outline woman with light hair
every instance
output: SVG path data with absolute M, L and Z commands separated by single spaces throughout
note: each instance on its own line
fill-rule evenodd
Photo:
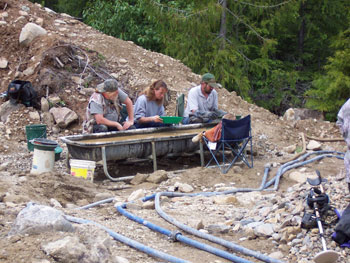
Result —
M 164 124 L 162 118 L 159 117 L 165 115 L 164 102 L 164 97 L 168 90 L 167 85 L 163 80 L 158 80 L 153 82 L 150 86 L 145 89 L 137 99 L 134 106 L 134 111 L 135 127 L 139 128 L 158 127 L 169 126 L 168 124 Z

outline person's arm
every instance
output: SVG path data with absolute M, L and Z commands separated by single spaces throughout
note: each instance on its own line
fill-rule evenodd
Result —
M 154 115 L 156 116 L 146 117 L 142 117 L 138 119 L 139 123 L 157 122 L 158 122 L 162 123 L 163 121 L 160 117 L 159 115 Z
M 215 94 L 214 105 L 214 110 L 218 110 L 218 95 L 216 91 L 215 90 L 214 96 Z
M 94 114 L 94 116 L 95 120 L 98 125 L 105 125 L 109 127 L 115 127 L 119 130 L 123 130 L 123 128 L 121 124 L 117 122 L 106 119 L 103 115 L 104 114 Z
M 129 97 L 125 99 L 123 103 L 126 105 L 127 112 L 128 114 L 128 120 L 124 122 L 123 127 L 123 129 L 127 129 L 134 124 L 134 111 L 132 102 L 130 98 Z
M 191 114 L 195 113 L 198 109 L 198 99 L 197 97 L 194 89 L 191 89 L 188 95 L 187 103 L 188 105 L 190 115 Z
M 93 116 L 96 122 L 96 124 L 101 125 L 105 125 L 109 127 L 115 127 L 119 130 L 122 130 L 122 125 L 114 120 L 107 119 L 104 115 L 104 112 L 102 104 L 97 102 L 98 101 L 93 101 L 89 104 L 89 108 L 90 112 Z
M 141 117 L 137 120 L 141 123 L 154 122 L 163 123 L 163 119 L 159 117 L 162 116 L 164 116 L 164 107 L 162 106 L 155 109 L 154 108 L 154 113 L 157 113 L 153 116 L 146 117 L 144 116 Z

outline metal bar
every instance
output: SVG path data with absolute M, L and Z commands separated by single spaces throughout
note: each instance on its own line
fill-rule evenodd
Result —
M 158 170 L 157 169 L 157 165 L 156 154 L 155 144 L 155 141 L 153 141 L 151 142 L 152 146 L 152 151 L 153 167 L 154 171 Z
M 127 180 L 131 180 L 134 176 L 129 176 L 114 178 L 113 177 L 109 175 L 107 167 L 107 162 L 105 146 L 103 146 L 102 148 L 101 146 L 102 156 L 103 166 L 104 172 L 107 178 L 115 182 Z
M 204 150 L 202 141 L 200 139 L 200 157 L 201 167 L 204 167 L 205 163 L 204 165 Z

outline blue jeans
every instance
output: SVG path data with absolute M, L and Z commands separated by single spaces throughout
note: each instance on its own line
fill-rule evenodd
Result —
M 182 121 L 182 124 L 189 124 L 190 122 L 190 118 L 188 117 L 184 117 Z
M 138 128 L 143 128 L 160 127 L 168 127 L 173 125 L 171 124 L 167 124 L 156 122 L 148 122 L 146 123 L 135 123 L 135 127 Z

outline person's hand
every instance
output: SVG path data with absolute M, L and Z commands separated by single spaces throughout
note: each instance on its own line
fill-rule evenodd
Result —
M 130 129 L 128 128 L 134 124 L 134 121 L 127 120 L 129 121 L 125 121 L 122 128 L 124 130 Z
M 153 122 L 155 122 L 162 123 L 163 121 L 162 117 L 161 119 L 160 116 L 157 115 L 153 117 Z
M 123 127 L 120 123 L 116 122 L 115 121 L 115 126 L 119 131 L 124 129 L 123 128 Z

